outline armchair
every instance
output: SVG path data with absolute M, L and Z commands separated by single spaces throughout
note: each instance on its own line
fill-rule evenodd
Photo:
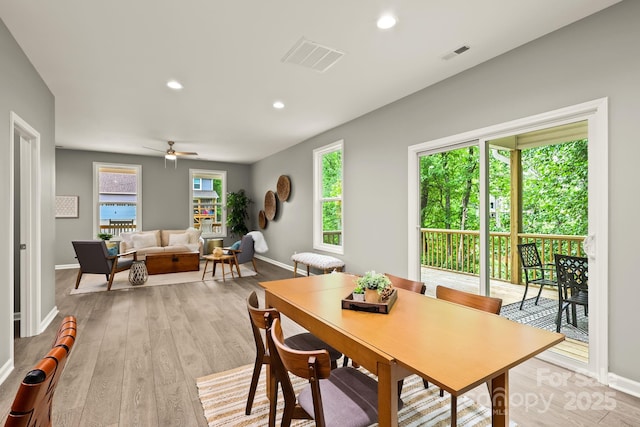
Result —
M 556 319 L 556 330 L 560 333 L 562 318 L 562 312 L 566 310 L 568 323 L 570 321 L 568 310 L 571 306 L 572 316 L 571 324 L 577 327 L 576 305 L 582 305 L 585 311 L 585 315 L 588 315 L 588 258 L 554 254 L 555 259 L 558 282 L 559 307 Z
M 545 277 L 545 273 L 550 274 L 555 268 L 554 264 L 543 264 L 539 255 L 536 243 L 528 243 L 518 245 L 518 249 L 523 270 L 525 274 L 525 291 L 520 306 L 521 311 L 527 294 L 529 284 L 534 284 L 539 285 L 539 290 L 534 304 L 537 305 L 542 291 L 545 285 L 552 286 L 557 286 L 556 281 Z
M 257 268 L 254 257 L 255 253 L 254 244 L 254 240 L 252 236 L 248 235 L 244 235 L 241 240 L 240 246 L 237 250 L 233 249 L 227 248 L 227 251 L 235 256 L 236 260 L 236 266 L 238 269 L 238 275 L 242 277 L 239 269 L 239 265 L 245 263 L 250 262 L 253 264 L 253 268 L 258 274 Z
M 109 255 L 105 242 L 101 240 L 92 240 L 88 241 L 72 241 L 73 246 L 80 266 L 75 286 L 77 290 L 83 274 L 105 274 L 108 283 L 107 290 L 111 289 L 112 284 L 115 273 L 130 269 L 134 261 L 137 261 L 137 254 L 135 250 L 123 253 L 113 256 Z

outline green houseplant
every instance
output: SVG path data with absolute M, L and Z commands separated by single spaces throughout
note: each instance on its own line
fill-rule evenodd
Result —
M 109 241 L 113 236 L 112 234 L 108 233 L 98 233 L 97 237 L 102 240 L 107 241 Z
M 108 252 L 110 256 L 114 256 L 118 254 L 118 243 L 116 242 L 110 242 L 110 240 L 113 236 L 112 234 L 108 233 L 99 233 L 98 232 L 97 237 L 104 241 L 107 247 Z
M 227 225 L 229 228 L 230 235 L 242 236 L 248 232 L 246 222 L 249 218 L 248 207 L 252 201 L 246 194 L 244 188 L 236 192 L 231 192 L 227 193 L 227 199 L 226 203 L 227 209 Z
M 364 289 L 365 297 L 365 301 L 370 302 L 379 302 L 381 294 L 388 288 L 391 286 L 391 281 L 387 276 L 381 273 L 377 273 L 374 271 L 367 271 L 365 275 L 356 279 L 356 288 L 360 288 Z

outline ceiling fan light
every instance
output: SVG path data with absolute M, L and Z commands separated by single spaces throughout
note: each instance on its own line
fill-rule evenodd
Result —
M 178 157 L 174 154 L 165 154 L 165 159 L 168 160 L 176 160 L 177 158 Z
M 393 16 L 388 14 L 380 17 L 377 22 L 377 27 L 380 29 L 384 30 L 389 29 L 395 26 L 397 22 L 397 19 Z
M 177 90 L 179 90 L 183 88 L 183 85 L 179 82 L 175 80 L 171 80 L 167 82 L 167 86 L 172 89 Z

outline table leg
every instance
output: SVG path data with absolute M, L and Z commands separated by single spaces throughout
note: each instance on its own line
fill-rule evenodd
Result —
M 204 280 L 207 266 L 209 261 L 210 260 L 206 259 L 205 264 L 203 271 L 202 280 Z
M 380 427 L 398 427 L 398 381 L 395 363 L 389 364 L 378 362 L 378 423 Z
M 222 261 L 220 263 L 222 268 L 223 282 L 226 282 L 225 274 L 225 270 L 224 265 L 225 264 L 224 260 L 220 260 Z
M 509 410 L 508 406 L 509 402 L 508 371 L 505 371 L 500 375 L 492 379 L 491 382 L 490 390 L 492 406 L 492 427 L 505 427 L 509 425 Z

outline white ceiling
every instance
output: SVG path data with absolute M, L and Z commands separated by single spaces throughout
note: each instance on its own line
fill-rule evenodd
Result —
M 108 0 L 0 0 L 0 16 L 56 97 L 56 145 L 66 148 L 162 156 L 144 146 L 165 150 L 167 140 L 175 140 L 177 151 L 197 151 L 200 159 L 252 163 L 476 65 L 618 2 L 620 0 L 315 0 L 181 0 Z M 301 37 L 346 53 L 341 60 L 324 73 L 282 62 L 282 58 Z M 392 12 L 398 19 L 397 27 L 385 31 L 377 30 L 375 22 L 382 12 Z M 471 50 L 446 62 L 441 57 L 466 44 Z M 178 79 L 185 87 L 179 92 L 165 87 L 169 79 Z M 282 100 L 287 106 L 279 111 L 271 106 L 275 100 Z

